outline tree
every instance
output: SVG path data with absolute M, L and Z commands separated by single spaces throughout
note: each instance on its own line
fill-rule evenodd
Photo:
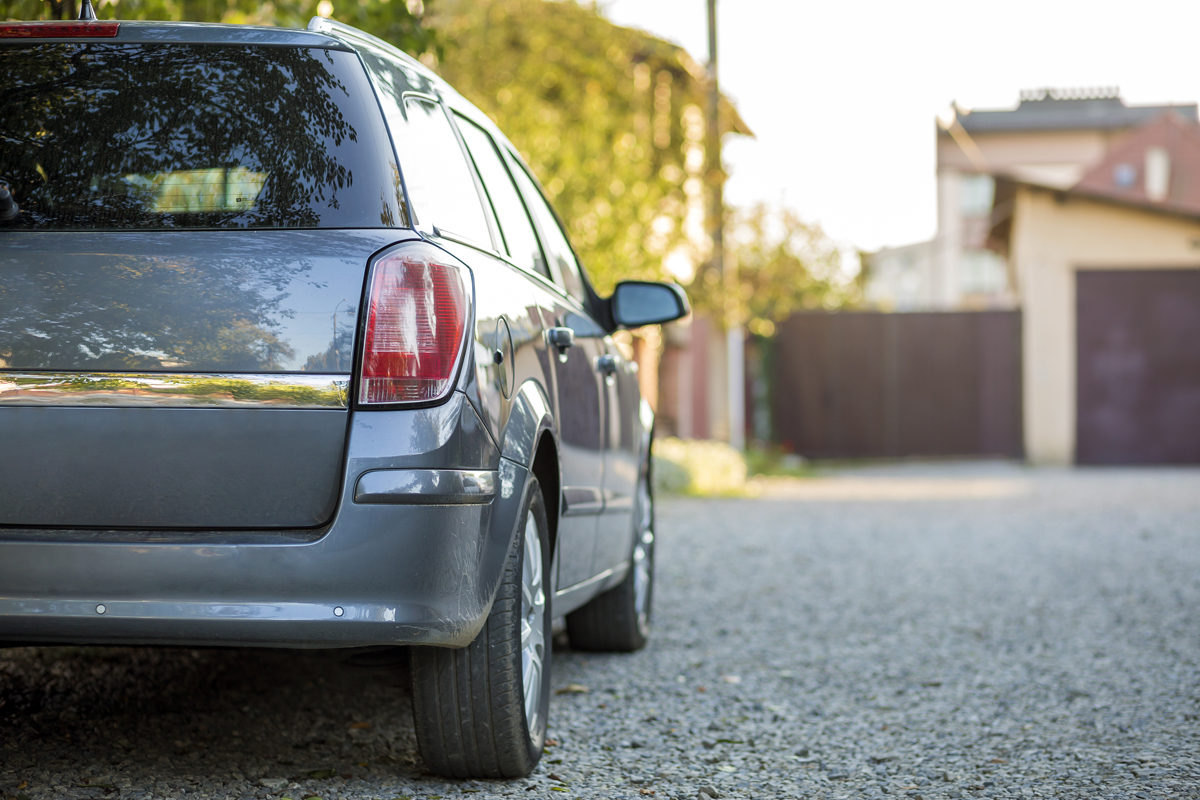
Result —
M 703 158 L 705 78 L 703 69 L 680 48 L 636 30 L 619 27 L 572 0 L 484 0 L 477 2 L 445 0 L 433 20 L 444 48 L 438 69 L 453 85 L 499 125 L 539 177 L 600 293 L 607 293 L 621 278 L 661 279 L 664 258 L 690 238 L 703 238 Z M 724 108 L 726 130 L 750 133 L 730 105 Z M 700 218 L 695 226 L 688 221 L 693 199 L 699 201 Z
M 773 211 L 766 204 L 758 204 L 749 209 L 732 212 L 727 235 L 727 260 L 737 265 L 740 316 L 751 334 L 770 337 L 776 324 L 797 311 L 821 308 L 832 309 L 856 303 L 859 292 L 858 284 L 844 274 L 839 247 L 818 226 L 806 223 L 792 210 Z M 709 267 L 699 271 L 688 291 L 694 306 L 720 320 L 724 316 L 725 290 L 720 276 Z

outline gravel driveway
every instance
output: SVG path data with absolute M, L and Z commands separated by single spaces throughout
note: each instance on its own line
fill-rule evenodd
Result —
M 555 741 L 532 779 L 509 782 L 446 782 L 424 774 L 415 750 L 407 697 L 384 672 L 310 653 L 70 648 L 7 650 L 0 653 L 0 798 L 205 798 L 590 797 L 916 797 L 1200 798 L 1200 470 L 1058 471 L 978 464 L 862 469 L 800 484 L 770 484 L 759 500 L 671 500 L 660 503 L 656 635 L 647 651 L 627 657 L 557 651 L 550 735 Z

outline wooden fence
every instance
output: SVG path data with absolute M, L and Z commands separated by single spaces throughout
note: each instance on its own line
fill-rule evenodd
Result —
M 815 312 L 794 315 L 780 326 L 775 342 L 771 384 L 774 438 L 797 453 L 814 458 L 900 457 L 909 456 L 993 456 L 1019 458 L 1023 453 L 1021 401 L 1021 317 L 1017 311 L 927 313 Z

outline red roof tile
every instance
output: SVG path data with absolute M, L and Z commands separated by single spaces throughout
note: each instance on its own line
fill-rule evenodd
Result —
M 1128 134 L 1124 139 L 1113 146 L 1103 160 L 1087 172 L 1071 191 L 1138 205 L 1200 216 L 1200 126 L 1173 111 L 1166 111 Z M 1163 148 L 1169 156 L 1169 180 L 1165 198 L 1156 202 L 1146 193 L 1146 152 L 1155 147 Z

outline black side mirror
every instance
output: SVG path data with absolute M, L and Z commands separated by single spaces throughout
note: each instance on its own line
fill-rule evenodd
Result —
M 613 321 L 620 327 L 634 328 L 646 325 L 668 322 L 686 316 L 690 311 L 688 300 L 682 288 L 675 284 L 635 281 L 626 281 L 618 284 L 611 299 Z

